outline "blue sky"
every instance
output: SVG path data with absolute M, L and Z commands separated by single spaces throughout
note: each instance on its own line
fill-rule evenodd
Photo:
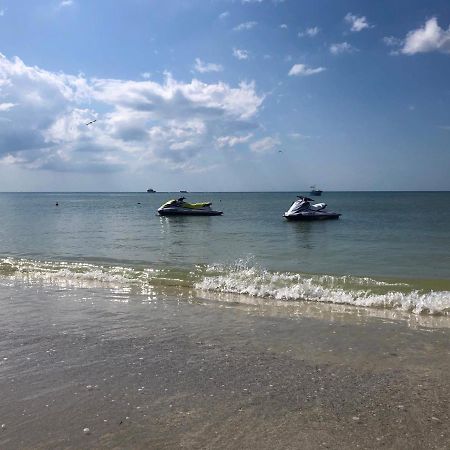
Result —
M 191 191 L 304 190 L 314 183 L 326 190 L 450 190 L 450 3 L 438 0 L 425 1 L 197 0 L 95 0 L 0 0 L 0 191 L 141 191 L 149 187 L 162 191 L 186 189 Z

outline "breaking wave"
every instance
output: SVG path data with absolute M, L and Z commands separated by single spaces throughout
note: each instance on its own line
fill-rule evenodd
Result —
M 248 266 L 243 262 L 231 267 L 215 266 L 208 267 L 206 276 L 194 285 L 198 289 L 228 293 L 243 294 L 263 298 L 272 298 L 278 300 L 322 302 L 366 307 L 399 309 L 417 314 L 450 315 L 450 291 L 425 291 L 412 288 L 408 283 L 381 281 L 366 277 L 344 276 L 318 275 L 291 273 L 275 273 L 253 266 Z
M 190 270 L 168 267 L 126 266 L 73 262 L 38 261 L 3 257 L 0 261 L 0 277 L 5 279 L 48 284 L 66 287 L 79 287 L 83 288 L 98 287 L 119 288 L 126 292 L 147 293 L 153 289 L 175 288 L 245 295 L 271 300 L 297 302 L 301 301 L 331 303 L 363 307 L 397 309 L 417 314 L 450 316 L 450 289 L 447 282 L 445 289 L 433 289 L 402 280 L 396 281 L 376 279 L 368 277 L 322 275 L 282 272 L 270 272 L 248 261 L 239 261 L 232 265 L 195 266 Z

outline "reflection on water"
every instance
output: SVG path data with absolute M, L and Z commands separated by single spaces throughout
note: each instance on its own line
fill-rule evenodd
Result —
M 161 250 L 164 255 L 164 259 L 174 262 L 178 261 L 183 262 L 187 254 L 195 258 L 200 262 L 208 258 L 208 242 L 211 238 L 211 230 L 213 223 L 218 218 L 205 216 L 200 217 L 184 216 L 159 217 L 161 233 Z
M 287 225 L 288 226 L 292 227 L 292 231 L 296 240 L 296 244 L 300 247 L 311 250 L 319 244 L 316 238 L 315 233 L 317 233 L 317 228 L 314 227 L 318 224 L 307 221 L 286 221 Z

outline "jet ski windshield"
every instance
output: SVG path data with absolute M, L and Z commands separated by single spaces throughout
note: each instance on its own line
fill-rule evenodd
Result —
M 311 205 L 309 201 L 311 200 L 306 197 L 299 197 L 299 200 L 295 201 L 291 206 L 289 210 L 289 214 L 294 214 L 302 211 L 306 211 L 310 209 Z

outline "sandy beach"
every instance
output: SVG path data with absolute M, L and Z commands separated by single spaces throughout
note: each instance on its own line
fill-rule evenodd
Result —
M 67 290 L 60 288 L 3 283 L 0 296 L 1 315 L 0 354 L 0 445 L 2 449 L 30 448 L 139 448 L 293 448 L 311 449 L 320 448 L 448 448 L 449 391 L 450 373 L 449 343 L 450 331 L 440 319 L 378 316 L 353 308 L 353 312 L 326 305 L 301 305 L 283 309 L 261 305 L 245 305 L 186 295 L 165 294 L 157 298 L 134 297 L 99 289 Z

